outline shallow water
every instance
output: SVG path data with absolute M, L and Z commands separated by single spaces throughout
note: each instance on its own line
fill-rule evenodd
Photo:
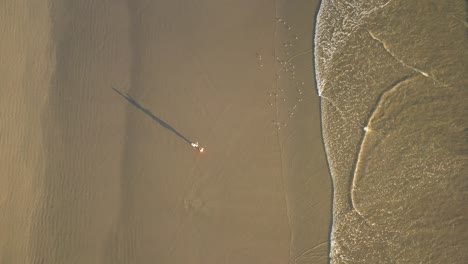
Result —
M 467 207 L 464 198 L 468 187 L 466 179 L 468 154 L 466 142 L 466 128 L 468 123 L 466 112 L 467 92 L 465 38 L 465 7 L 462 1 L 437 2 L 429 1 L 374 1 L 363 4 L 358 1 L 325 1 L 321 4 L 316 33 L 316 62 L 318 90 L 321 95 L 324 140 L 335 187 L 331 258 L 332 263 L 462 263 L 468 259 L 467 253 L 462 249 L 468 247 Z

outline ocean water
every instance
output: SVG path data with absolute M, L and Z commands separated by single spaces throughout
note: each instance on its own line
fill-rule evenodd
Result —
M 466 142 L 468 121 L 466 104 L 468 97 L 466 71 L 466 7 L 464 1 L 338 1 L 324 0 L 321 4 L 316 25 L 315 46 L 316 75 L 322 110 L 323 134 L 334 187 L 332 240 L 330 253 L 331 263 L 467 263 L 468 255 L 464 249 L 468 247 L 467 205 L 466 196 L 468 189 L 467 181 L 468 147 Z

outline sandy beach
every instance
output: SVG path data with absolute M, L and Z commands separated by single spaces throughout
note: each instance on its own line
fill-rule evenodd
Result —
M 0 70 L 2 77 L 0 157 L 0 262 L 5 263 L 272 263 L 328 263 L 331 218 L 331 185 L 320 130 L 320 110 L 313 75 L 313 41 L 314 17 L 319 5 L 318 1 L 186 1 L 120 1 L 110 3 L 90 1 L 49 1 L 32 4 L 27 1 L 7 1 L 0 4 L 0 19 L 3 26 L 0 48 L 3 63 Z M 202 155 L 187 142 L 200 142 L 206 150 Z M 122 95 L 132 98 L 141 108 L 125 99 Z

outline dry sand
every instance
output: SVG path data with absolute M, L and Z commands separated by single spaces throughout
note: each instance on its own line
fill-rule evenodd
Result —
M 468 61 L 466 30 L 466 4 L 459 0 L 443 1 L 338 1 L 324 0 L 318 18 L 316 40 L 316 56 L 318 85 L 321 92 L 325 143 L 335 187 L 331 257 L 332 263 L 467 263 L 468 259 L 468 208 L 466 203 L 468 166 L 467 132 L 468 120 L 467 106 L 468 99 L 466 69 Z
M 37 3 L 13 0 L 0 2 L 0 22 L 2 26 L 0 47 L 2 84 L 0 106 L 0 263 L 106 263 L 110 264 L 125 263 L 327 263 L 331 214 L 331 186 L 321 138 L 319 104 L 313 79 L 312 36 L 318 1 L 218 1 L 214 0 L 194 1 L 52 1 Z M 155 115 L 152 119 L 113 91 L 113 87 L 127 94 Z M 199 141 L 207 150 L 203 155 L 197 152 L 169 126 L 191 141 Z

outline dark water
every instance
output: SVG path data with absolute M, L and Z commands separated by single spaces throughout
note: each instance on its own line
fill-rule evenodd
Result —
M 468 236 L 466 195 L 468 191 L 467 176 L 468 153 L 467 134 L 468 119 L 466 104 L 468 97 L 466 71 L 466 8 L 464 1 L 330 1 L 324 0 L 321 5 L 316 32 L 316 63 L 318 87 L 322 102 L 323 133 L 335 187 L 331 258 L 332 263 L 467 263 Z

